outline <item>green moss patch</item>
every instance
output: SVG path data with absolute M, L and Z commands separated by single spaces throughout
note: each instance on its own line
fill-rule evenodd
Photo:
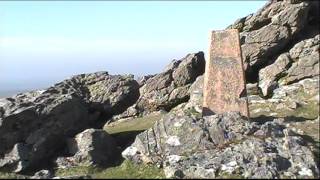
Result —
M 114 134 L 123 132 L 136 131 L 142 131 L 148 129 L 152 127 L 156 121 L 161 119 L 165 113 L 154 113 L 156 114 L 152 114 L 141 117 L 135 118 L 131 118 L 127 120 L 116 122 L 109 124 L 104 127 L 104 130 L 110 134 Z
M 17 179 L 18 178 L 16 174 L 8 173 L 0 172 L 0 179 Z
M 165 178 L 165 176 L 163 170 L 152 165 L 148 165 L 140 164 L 138 165 L 131 162 L 127 160 L 124 160 L 120 166 L 107 168 L 108 169 L 101 169 L 93 167 L 76 167 L 64 169 L 57 169 L 55 173 L 56 176 L 71 176 L 88 175 L 96 179 L 126 179 L 130 178 L 139 179 L 144 179 L 148 178 L 157 179 Z

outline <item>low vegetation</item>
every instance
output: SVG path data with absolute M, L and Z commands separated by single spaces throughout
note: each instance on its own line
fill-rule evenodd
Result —
M 57 169 L 55 175 L 58 176 L 62 177 L 79 176 L 91 176 L 92 178 L 99 179 L 125 179 L 132 178 L 139 179 L 144 178 L 142 179 L 149 178 L 156 179 L 165 178 L 165 176 L 162 169 L 156 167 L 156 166 L 140 164 L 138 165 L 131 162 L 127 160 L 124 160 L 121 165 L 114 167 L 103 169 L 92 167 L 77 167 L 62 169 Z
M 0 172 L 0 179 L 18 179 L 18 175 L 11 173 Z
M 119 121 L 111 123 L 104 127 L 104 130 L 110 134 L 114 134 L 123 132 L 136 131 L 142 131 L 147 129 L 153 126 L 154 123 L 161 118 L 164 114 L 159 112 L 160 113 L 155 113 L 141 117 L 135 118 L 130 118 L 127 120 Z

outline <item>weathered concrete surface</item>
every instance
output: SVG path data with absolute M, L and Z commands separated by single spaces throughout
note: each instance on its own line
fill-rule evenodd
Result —
M 218 114 L 230 111 L 238 111 L 244 116 L 249 117 L 248 106 L 246 95 L 245 79 L 239 39 L 239 34 L 237 29 L 228 29 L 230 30 L 218 31 L 213 31 L 211 37 L 208 62 L 206 64 L 204 80 L 204 90 L 203 113 L 204 116 L 216 113 Z

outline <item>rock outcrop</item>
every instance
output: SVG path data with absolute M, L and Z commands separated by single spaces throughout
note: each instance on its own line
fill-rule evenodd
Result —
M 132 76 L 109 75 L 106 71 L 92 74 L 84 74 L 75 76 L 42 91 L 36 91 L 23 94 L 19 94 L 10 98 L 1 99 L 0 116 L 0 169 L 4 169 L 17 172 L 26 171 L 40 166 L 55 155 L 65 146 L 66 138 L 71 137 L 87 128 L 95 126 L 107 117 L 120 113 L 135 102 L 139 95 L 139 86 Z
M 263 123 L 258 123 L 249 121 L 235 112 L 231 112 L 220 115 L 215 115 L 197 119 L 181 114 L 170 114 L 159 121 L 150 129 L 138 135 L 134 143 L 122 153 L 124 157 L 137 163 L 153 163 L 163 167 L 167 177 L 184 178 L 217 178 L 226 177 L 259 178 L 307 178 L 319 176 L 319 171 L 312 153 L 308 147 L 304 146 L 304 141 L 298 136 L 281 124 L 281 119 L 276 119 Z
M 78 134 L 73 138 L 67 141 L 67 148 L 68 154 L 71 154 L 73 156 L 65 157 L 61 157 L 57 158 L 56 163 L 59 168 L 66 168 L 76 166 L 87 166 L 98 165 L 104 167 L 111 164 L 116 161 L 118 157 L 116 157 L 117 151 L 118 151 L 116 143 L 114 139 L 107 133 L 103 130 L 99 129 L 88 129 Z
M 298 43 L 291 49 L 286 53 L 281 54 L 274 63 L 260 70 L 259 75 L 259 86 L 261 89 L 264 96 L 266 96 L 280 85 L 290 84 L 309 77 L 319 76 L 319 52 L 320 34 L 312 38 L 304 40 Z
M 286 51 L 296 43 L 305 39 L 313 37 L 319 33 L 319 22 L 317 21 L 319 9 L 319 2 L 307 1 L 296 1 L 287 0 L 283 1 L 271 1 L 268 3 L 256 13 L 240 19 L 227 28 L 236 28 L 241 32 L 240 37 L 242 45 L 242 55 L 247 71 L 247 78 L 251 81 L 256 79 L 257 73 L 259 70 L 269 64 L 273 63 L 278 56 Z
M 319 167 L 318 162 L 307 142 L 299 132 L 290 127 L 295 124 L 292 119 L 302 123 L 308 119 L 312 122 L 319 118 L 319 20 L 319 1 L 313 1 L 293 0 L 278 1 L 274 0 L 268 3 L 256 13 L 240 19 L 228 28 L 239 28 L 243 59 L 245 64 L 247 80 L 249 106 L 251 121 L 234 112 L 204 117 L 201 116 L 202 106 L 203 76 L 198 77 L 189 90 L 190 100 L 173 108 L 170 113 L 159 121 L 150 129 L 138 135 L 132 145 L 122 152 L 122 156 L 137 163 L 153 163 L 163 167 L 167 177 L 184 178 L 226 178 L 230 177 L 243 178 L 319 178 Z M 171 67 L 175 66 L 174 62 Z
M 197 52 L 199 53 L 189 54 L 181 60 L 174 60 L 165 68 L 164 72 L 155 75 L 151 77 L 147 77 L 145 81 L 140 89 L 140 96 L 136 103 L 125 112 L 119 116 L 114 118 L 117 119 L 133 116 L 144 113 L 149 113 L 154 111 L 163 110 L 167 111 L 180 104 L 188 101 L 189 97 L 189 89 L 191 85 L 196 79 L 196 78 L 204 73 L 205 67 L 205 61 L 203 52 Z
M 240 19 L 227 28 L 237 28 L 240 32 L 242 52 L 244 62 L 247 66 L 246 71 L 248 81 L 253 84 L 257 84 L 260 92 L 252 91 L 248 93 L 251 113 L 254 117 L 260 115 L 282 117 L 291 116 L 315 119 L 315 114 L 319 114 L 318 106 L 320 98 L 316 95 L 319 90 L 319 47 L 320 37 L 319 32 L 320 24 L 318 20 L 320 8 L 320 1 L 306 1 L 302 0 L 296 1 L 289 0 L 279 1 L 275 0 L 269 2 L 256 13 Z

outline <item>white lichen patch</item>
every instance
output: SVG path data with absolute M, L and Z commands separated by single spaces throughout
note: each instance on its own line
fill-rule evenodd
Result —
M 180 119 L 180 120 L 174 123 L 174 127 L 181 127 L 186 120 L 184 119 Z
M 174 125 L 174 127 L 181 127 L 182 125 L 182 123 L 180 122 L 175 122 Z
M 168 158 L 168 162 L 171 164 L 173 164 L 179 162 L 181 160 L 182 156 L 176 155 L 171 155 L 166 158 Z
M 38 95 L 39 94 L 43 94 L 46 90 L 37 90 Z
M 5 99 L 0 99 L 0 107 L 3 106 L 4 106 L 9 102 Z
M 226 164 L 222 164 L 221 169 L 221 170 L 226 172 L 230 174 L 236 169 L 238 168 L 237 162 L 236 161 L 232 161 Z
M 122 153 L 122 156 L 125 157 L 131 157 L 137 154 L 138 150 L 137 148 L 133 146 L 129 146 L 129 147 L 125 149 Z
M 279 114 L 275 113 L 270 113 L 270 116 L 277 116 Z
M 299 172 L 298 171 L 299 175 L 304 176 L 309 176 L 309 177 L 313 176 L 313 173 L 311 169 L 304 167 L 303 166 Z
M 179 138 L 180 137 L 174 136 L 169 136 L 169 137 L 166 141 L 166 143 L 172 146 L 177 146 L 181 145 Z

